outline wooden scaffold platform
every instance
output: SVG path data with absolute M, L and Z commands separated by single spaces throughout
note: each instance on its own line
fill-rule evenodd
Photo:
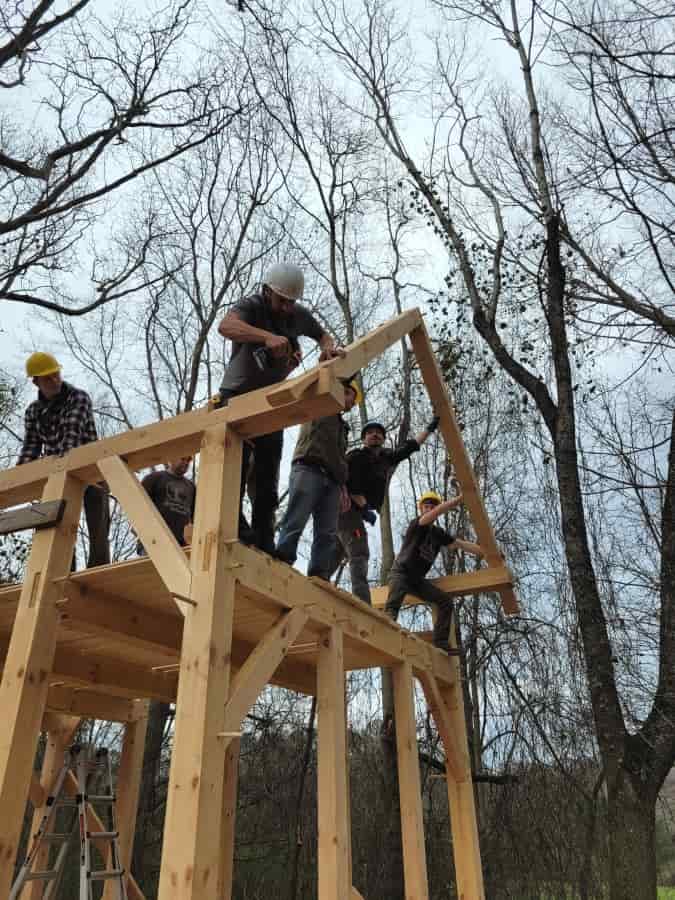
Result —
M 175 702 L 176 710 L 159 890 L 159 900 L 223 900 L 231 897 L 239 739 L 242 720 L 269 682 L 318 697 L 318 875 L 320 900 L 350 900 L 361 896 L 352 886 L 344 673 L 354 669 L 388 666 L 393 675 L 406 897 L 424 900 L 428 895 L 413 687 L 419 680 L 444 744 L 458 897 L 479 900 L 484 895 L 459 662 L 392 622 L 385 614 L 321 580 L 308 577 L 237 541 L 242 440 L 339 411 L 345 403 L 341 381 L 408 335 L 434 407 L 487 565 L 478 571 L 439 579 L 451 594 L 499 592 L 506 613 L 518 611 L 511 576 L 499 552 L 420 312 L 414 309 L 395 318 L 347 348 L 347 354 L 284 383 L 236 398 L 224 409 L 194 411 L 0 473 L 0 508 L 38 499 L 66 502 L 60 522 L 35 534 L 23 584 L 0 588 L 0 718 L 0 900 L 8 898 L 27 799 L 38 819 L 70 739 L 82 717 L 125 723 L 125 735 L 118 779 L 118 816 L 122 862 L 129 870 L 149 699 Z M 69 573 L 85 488 L 105 479 L 146 549 L 149 557 Z M 198 492 L 191 553 L 182 550 L 136 478 L 138 469 L 200 452 Z M 48 743 L 40 780 L 32 771 L 39 732 L 47 732 Z M 131 900 L 144 898 L 131 874 L 127 889 Z M 33 884 L 25 893 L 38 900 L 42 888 Z

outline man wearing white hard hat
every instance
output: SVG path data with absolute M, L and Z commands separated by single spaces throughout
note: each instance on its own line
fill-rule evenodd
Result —
M 32 354 L 26 361 L 26 373 L 38 390 L 38 397 L 26 408 L 23 446 L 16 465 L 21 465 L 44 456 L 63 455 L 73 448 L 96 441 L 98 437 L 89 394 L 62 380 L 60 364 L 52 354 L 39 351 Z M 84 492 L 84 508 L 89 536 L 89 552 L 87 567 L 110 563 L 110 553 L 108 540 L 110 520 L 108 491 L 104 487 L 90 484 Z
M 264 274 L 261 291 L 242 299 L 231 308 L 217 329 L 222 337 L 232 342 L 232 349 L 220 389 L 221 405 L 225 405 L 230 398 L 283 381 L 301 360 L 299 337 L 306 336 L 317 342 L 321 350 L 321 359 L 328 359 L 344 353 L 306 307 L 296 302 L 303 296 L 304 276 L 300 267 L 287 263 L 277 263 L 270 266 Z M 239 538 L 268 552 L 274 549 L 274 520 L 278 502 L 278 483 L 283 441 L 283 431 L 258 437 L 244 444 L 242 471 L 242 499 L 251 452 L 253 456 L 252 485 L 252 520 L 250 529 L 240 509 Z

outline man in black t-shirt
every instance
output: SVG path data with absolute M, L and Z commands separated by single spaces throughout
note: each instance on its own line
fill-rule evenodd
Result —
M 396 620 L 406 594 L 413 594 L 426 602 L 437 605 L 437 615 L 433 633 L 433 642 L 435 646 L 448 651 L 453 608 L 452 598 L 426 578 L 439 551 L 445 546 L 451 549 L 461 549 L 477 556 L 483 556 L 481 547 L 477 544 L 459 539 L 434 523 L 441 515 L 461 505 L 463 499 L 461 494 L 451 500 L 443 501 L 435 491 L 429 491 L 422 495 L 418 504 L 421 515 L 409 524 L 400 550 L 389 574 L 389 591 L 386 613 Z
M 218 328 L 220 335 L 232 342 L 232 352 L 220 387 L 221 406 L 226 404 L 230 398 L 283 381 L 301 360 L 299 337 L 304 335 L 313 339 L 320 347 L 322 360 L 345 354 L 307 309 L 296 302 L 303 296 L 304 275 L 297 266 L 280 263 L 271 266 L 265 274 L 261 292 L 242 299 L 230 309 Z M 250 457 L 253 451 L 252 490 L 252 529 L 248 526 L 240 507 L 239 538 L 268 552 L 274 550 L 274 518 L 278 503 L 278 483 L 283 441 L 283 431 L 260 436 L 244 444 L 240 504 L 243 496 Z
M 179 544 L 184 547 L 187 542 L 184 529 L 193 522 L 196 494 L 196 489 L 193 481 L 185 477 L 191 462 L 191 457 L 183 457 L 168 464 L 164 471 L 153 472 L 144 477 L 141 483 L 147 492 Z M 136 548 L 139 555 L 147 555 L 140 540 Z
M 361 433 L 362 447 L 350 451 L 347 456 L 348 474 L 347 489 L 351 499 L 350 507 L 339 516 L 337 550 L 332 572 L 336 570 L 345 557 L 349 562 L 352 587 L 352 593 L 370 605 L 371 598 L 368 580 L 369 546 L 364 521 L 374 524 L 384 502 L 389 481 L 396 467 L 403 461 L 419 450 L 421 446 L 438 427 L 439 417 L 434 416 L 426 428 L 413 439 L 408 439 L 393 449 L 385 447 L 386 430 L 379 421 L 370 421 L 365 424 Z

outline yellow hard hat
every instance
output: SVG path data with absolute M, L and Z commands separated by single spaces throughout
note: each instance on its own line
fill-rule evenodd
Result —
M 356 379 L 353 379 L 345 383 L 345 387 L 349 387 L 354 391 L 355 395 L 355 405 L 360 405 L 363 400 L 363 395 Z
M 30 355 L 26 362 L 26 373 L 29 378 L 39 377 L 54 374 L 61 370 L 61 366 L 55 357 L 51 354 L 38 351 Z
M 426 501 L 432 501 L 436 504 L 442 503 L 442 498 L 437 492 L 433 491 L 427 491 L 421 495 L 418 501 L 418 507 L 421 508 L 422 504 Z

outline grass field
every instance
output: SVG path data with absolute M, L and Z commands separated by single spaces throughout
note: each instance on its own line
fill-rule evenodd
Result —
M 671 887 L 658 887 L 658 900 L 675 900 L 675 888 Z

